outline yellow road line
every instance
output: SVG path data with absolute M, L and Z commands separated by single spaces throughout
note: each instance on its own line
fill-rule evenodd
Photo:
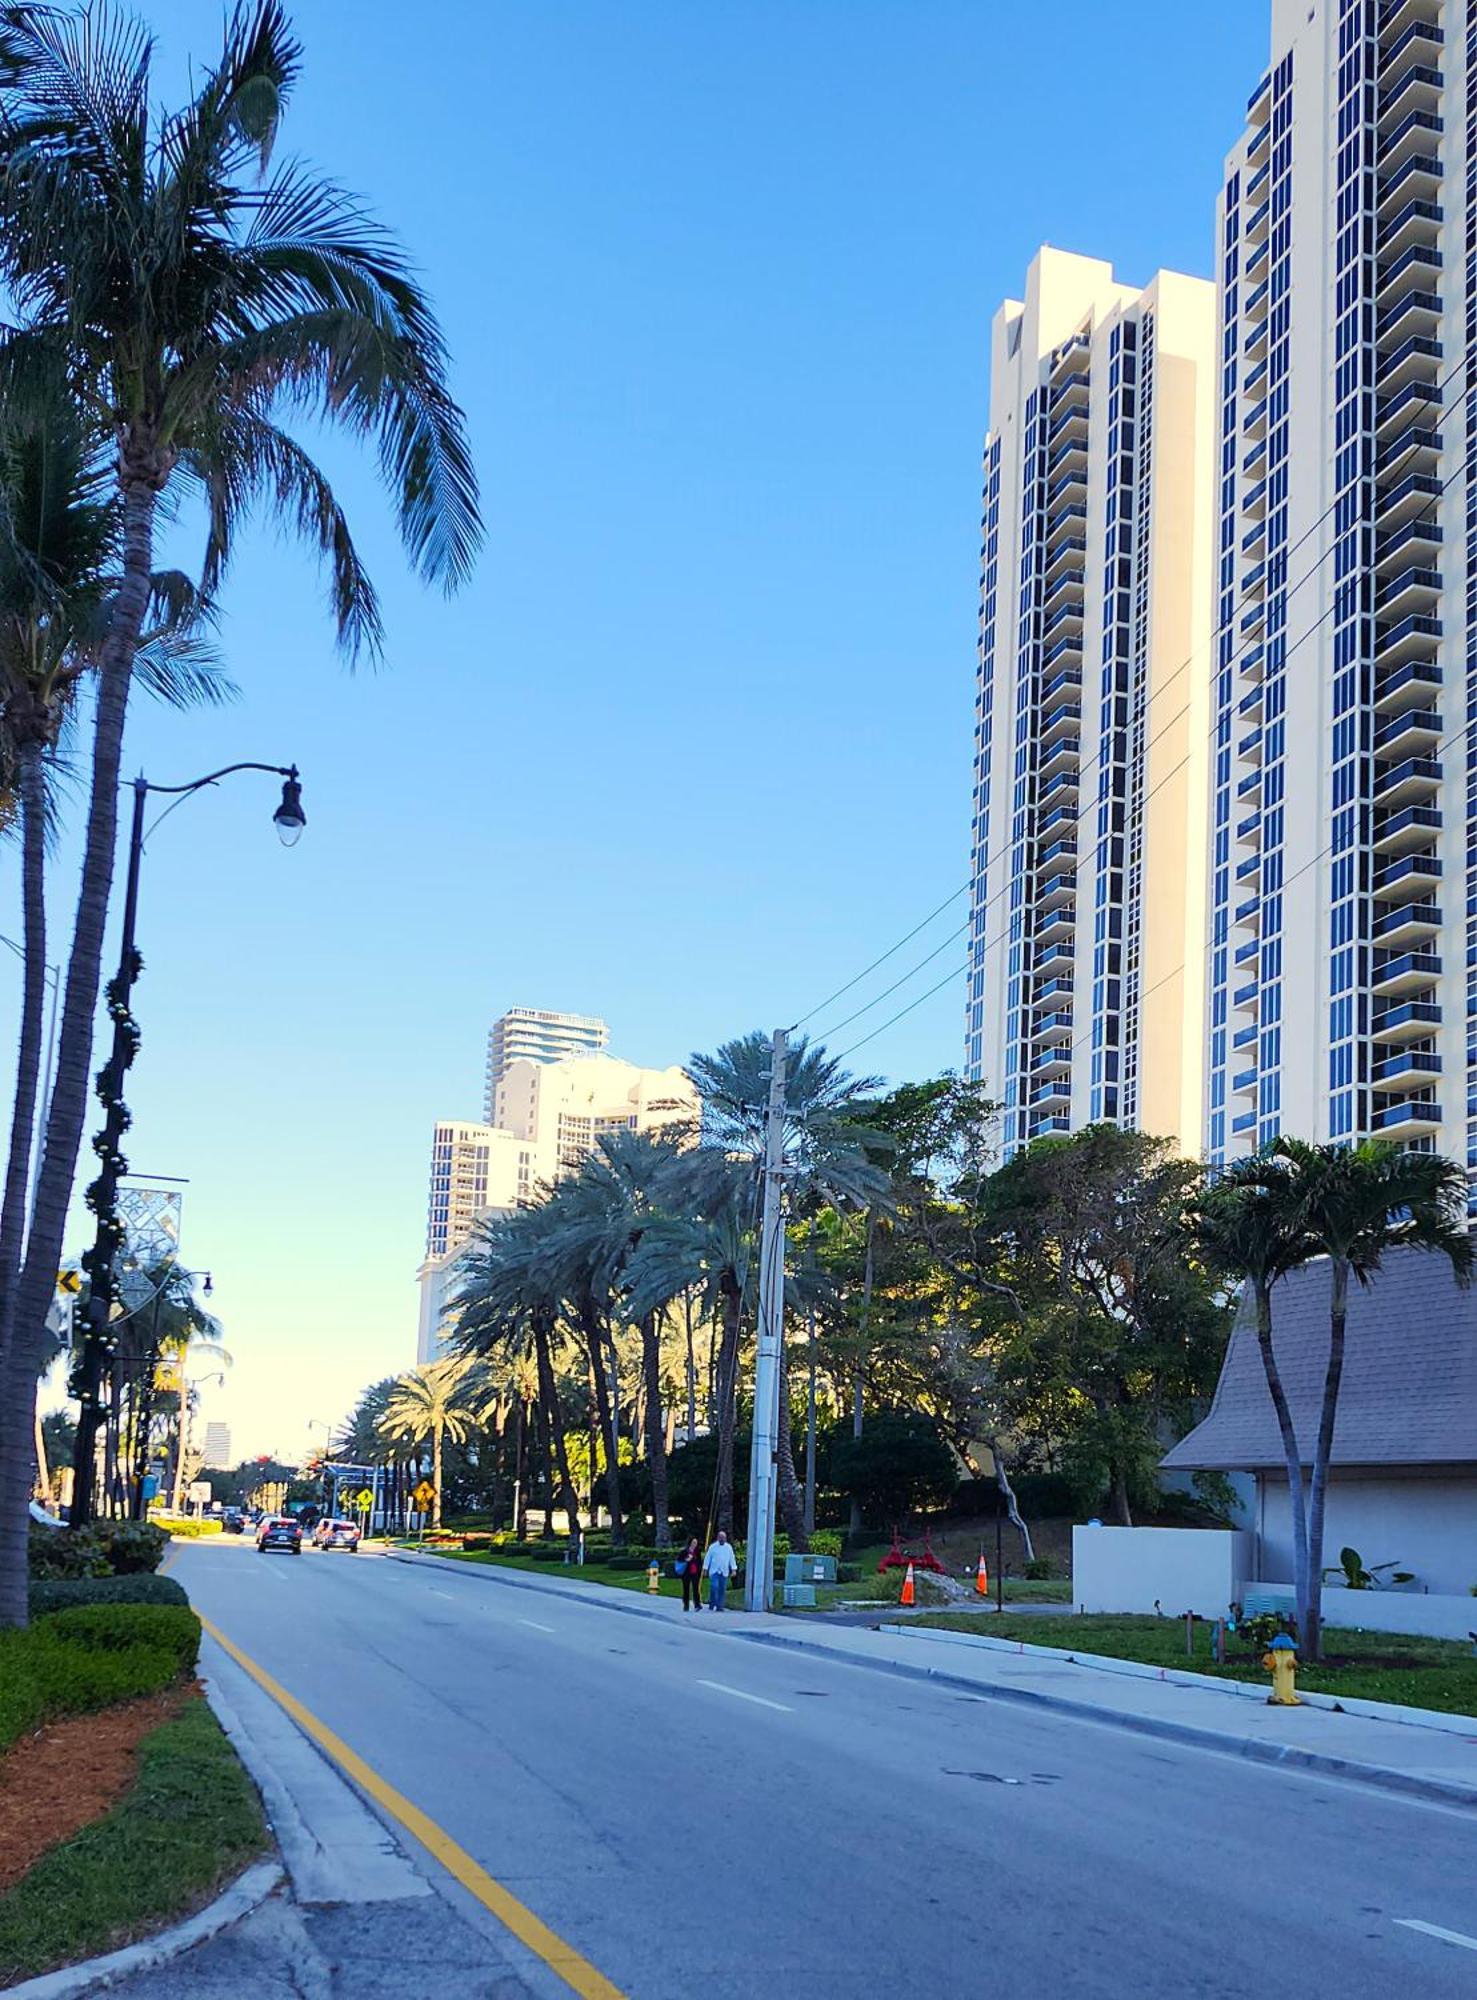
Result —
M 497 1881 L 423 1811 L 383 1779 L 360 1756 L 199 1612 L 202 1627 L 292 1718 L 310 1738 L 520 1940 L 584 2000 L 625 2000 L 620 1990 Z

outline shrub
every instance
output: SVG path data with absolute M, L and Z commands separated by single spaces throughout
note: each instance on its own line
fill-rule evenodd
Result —
M 157 1569 L 168 1545 L 168 1534 L 151 1523 L 99 1522 L 80 1529 L 54 1529 L 31 1523 L 28 1542 L 28 1569 L 32 1579 L 48 1580 L 151 1573 Z
M 32 1618 L 82 1605 L 136 1603 L 186 1605 L 189 1599 L 182 1587 L 170 1578 L 146 1574 L 110 1577 L 63 1579 L 31 1583 L 29 1594 L 29 1611 Z
M 1043 1581 L 1057 1579 L 1061 1573 L 1057 1565 L 1049 1556 L 1033 1557 L 1025 1563 L 1023 1573 L 1026 1579 Z
M 839 1559 L 842 1553 L 843 1537 L 840 1531 L 817 1530 L 812 1532 L 809 1538 L 809 1548 L 812 1553 L 831 1556 Z
M 130 1603 L 82 1605 L 43 1616 L 27 1629 L 0 1634 L 0 1751 L 50 1716 L 86 1712 L 162 1690 L 195 1665 L 200 1635 L 199 1621 L 186 1605 Z
M 194 1539 L 218 1536 L 223 1532 L 222 1520 L 215 1518 L 198 1518 L 191 1516 L 177 1516 L 161 1513 L 150 1514 L 149 1526 L 156 1527 L 174 1539 Z

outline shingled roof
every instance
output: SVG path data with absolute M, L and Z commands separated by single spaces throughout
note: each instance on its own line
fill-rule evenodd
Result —
M 1415 1251 L 1393 1252 L 1368 1289 L 1351 1285 L 1345 1363 L 1330 1463 L 1350 1467 L 1477 1464 L 1477 1288 L 1461 1290 L 1443 1256 Z M 1161 1463 L 1169 1471 L 1282 1469 L 1284 1454 L 1256 1339 L 1253 1301 L 1248 1290 L 1242 1298 L 1210 1413 Z M 1321 1259 L 1282 1280 L 1273 1291 L 1274 1346 L 1305 1463 L 1312 1457 L 1328 1351 L 1330 1265 Z

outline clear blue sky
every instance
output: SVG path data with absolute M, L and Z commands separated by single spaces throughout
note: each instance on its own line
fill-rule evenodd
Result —
M 1219 167 L 1266 60 L 1266 5 L 1060 0 L 1050 11 L 987 0 L 751 0 L 724 6 L 600 0 L 298 0 L 307 64 L 284 140 L 361 193 L 410 244 L 443 314 L 483 482 L 489 546 L 473 587 L 449 605 L 407 577 L 368 463 L 336 444 L 330 461 L 386 600 L 386 669 L 351 678 L 337 660 L 312 565 L 266 535 L 248 550 L 229 587 L 224 645 L 244 699 L 221 714 L 180 717 L 136 706 L 128 766 L 176 782 L 238 757 L 301 764 L 310 828 L 292 854 L 272 838 L 270 782 L 241 778 L 175 813 L 148 852 L 141 917 L 143 1051 L 130 1083 L 135 1168 L 187 1177 L 183 1256 L 213 1269 L 236 1369 L 208 1412 L 232 1421 L 236 1450 L 302 1451 L 307 1417 L 337 1419 L 364 1381 L 411 1363 L 431 1121 L 479 1112 L 485 1027 L 509 1003 L 603 1013 L 617 1054 L 656 1064 L 806 1011 L 966 879 L 979 501 L 990 317 L 1042 241 L 1108 258 L 1134 283 L 1162 265 L 1208 274 Z M 934 1073 L 961 1060 L 962 989 L 954 981 L 855 1058 L 895 1078 Z M 152 0 L 170 88 L 216 39 L 207 0 Z M 839 1042 L 864 1032 L 963 959 L 960 944 Z M 963 901 L 857 997 L 865 999 L 963 921 Z M 7 928 L 17 927 L 13 860 L 6 869 Z

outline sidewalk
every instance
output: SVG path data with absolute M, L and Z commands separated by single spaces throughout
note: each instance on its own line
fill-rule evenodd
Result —
M 1477 1807 L 1477 1720 L 1385 1704 L 1361 1703 L 1362 1714 L 1322 1705 L 1329 1697 L 1312 1696 L 1299 1708 L 1272 1708 L 1260 1686 L 1076 1655 L 967 1633 L 886 1623 L 863 1626 L 804 1613 L 749 1615 L 738 1609 L 704 1628 L 736 1642 L 777 1646 L 847 1662 L 863 1669 L 942 1682 L 980 1697 L 1052 1710 L 1072 1718 L 1173 1740 L 1194 1747 L 1369 1784 L 1419 1797 Z M 671 1620 L 673 1603 L 490 1566 L 450 1563 L 443 1558 L 398 1552 L 392 1559 L 459 1571 L 513 1587 L 593 1604 L 622 1615 Z

